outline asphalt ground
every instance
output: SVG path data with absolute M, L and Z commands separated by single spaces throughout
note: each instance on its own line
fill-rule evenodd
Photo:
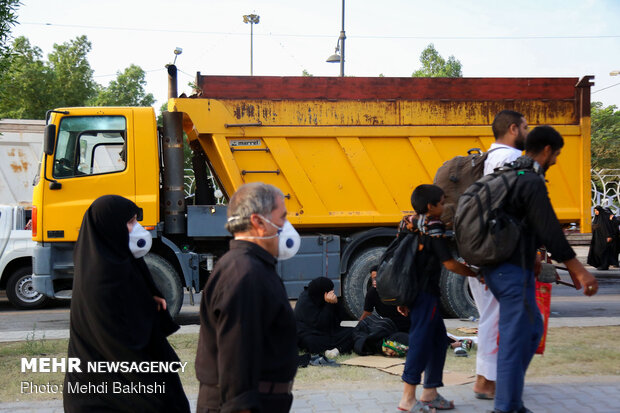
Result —
M 527 380 L 523 397 L 525 406 L 536 413 L 585 412 L 616 413 L 620 411 L 620 376 L 591 379 L 564 377 Z M 397 412 L 397 404 L 400 399 L 402 389 L 383 389 L 370 386 L 366 389 L 334 389 L 293 391 L 294 399 L 291 411 L 295 413 L 312 413 L 327 412 L 336 413 L 363 412 L 368 413 Z M 471 384 L 444 386 L 439 392 L 449 400 L 453 400 L 456 408 L 452 411 L 460 413 L 478 413 L 493 410 L 493 401 L 474 399 Z M 39 402 L 21 402 L 0 404 L 0 412 L 14 413 L 33 412 L 43 413 L 63 412 L 61 400 Z M 195 411 L 197 395 L 189 395 L 192 411 Z

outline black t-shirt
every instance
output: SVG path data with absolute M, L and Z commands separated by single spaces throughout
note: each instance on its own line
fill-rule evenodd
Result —
M 375 310 L 380 316 L 391 319 L 396 325 L 399 331 L 408 332 L 410 327 L 410 319 L 404 316 L 397 311 L 397 307 L 395 306 L 384 304 L 380 299 L 375 287 L 370 287 L 365 297 L 364 307 L 364 311 L 371 312 Z
M 442 262 L 448 261 L 453 258 L 448 240 L 445 234 L 445 227 L 441 220 L 437 218 L 424 215 L 413 215 L 404 218 L 399 227 L 400 230 L 410 230 L 419 234 L 419 246 L 415 261 L 416 270 L 415 274 L 419 279 L 422 290 L 431 294 L 438 296 L 440 295 L 440 283 Z

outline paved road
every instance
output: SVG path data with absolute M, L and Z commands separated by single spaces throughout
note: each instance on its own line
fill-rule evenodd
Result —
M 582 317 L 620 317 L 620 269 L 615 269 L 607 271 L 593 271 L 599 281 L 600 288 L 598 294 L 593 297 L 585 297 L 582 292 L 562 285 L 554 285 L 552 295 L 551 312 L 551 318 Z M 19 332 L 31 332 L 34 328 L 38 331 L 50 331 L 67 330 L 69 326 L 69 301 L 55 303 L 51 307 L 39 310 L 27 311 L 19 311 L 14 309 L 3 294 L 0 298 L 0 333 Z M 201 295 L 195 294 L 196 303 L 193 307 L 189 303 L 189 297 L 186 293 L 184 303 L 178 320 L 181 325 L 188 326 L 199 324 L 198 304 Z M 561 277 L 567 281 L 571 280 L 566 272 L 561 272 Z M 4 337 L 0 337 L 1 342 Z
M 592 380 L 583 380 L 571 378 L 546 379 L 542 381 L 527 381 L 524 393 L 524 404 L 536 413 L 583 412 L 617 413 L 620 405 L 620 377 L 603 377 Z M 370 387 L 366 389 L 356 389 L 294 390 L 294 403 L 291 411 L 295 413 L 351 413 L 356 412 L 370 413 L 395 412 L 400 396 L 400 389 L 379 389 Z M 493 409 L 493 402 L 478 400 L 472 397 L 471 384 L 448 386 L 441 389 L 441 394 L 450 400 L 454 400 L 456 408 L 453 413 L 479 413 Z M 0 412 L 23 413 L 27 412 L 50 413 L 62 412 L 62 400 L 40 402 L 21 402 L 0 404 Z M 188 395 L 194 412 L 197 395 Z

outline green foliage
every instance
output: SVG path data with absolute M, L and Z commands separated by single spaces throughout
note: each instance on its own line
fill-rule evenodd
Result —
M 302 73 L 302 77 L 312 77 L 314 76 L 305 69 L 303 69 Z
M 10 62 L 11 55 L 8 43 L 11 27 L 17 23 L 17 10 L 20 4 L 20 0 L 0 0 L 0 74 L 4 73 Z
M 91 51 L 91 44 L 85 35 L 60 44 L 54 44 L 53 50 L 48 56 L 48 61 L 44 60 L 41 49 L 30 44 L 27 38 L 19 37 L 14 40 L 12 46 L 12 55 L 5 72 L 0 75 L 0 118 L 33 119 L 44 119 L 47 110 L 62 107 L 70 107 L 91 105 L 104 106 L 151 106 L 154 102 L 154 96 L 145 92 L 145 73 L 139 66 L 131 65 L 122 72 L 117 73 L 117 78 L 106 87 L 99 86 L 93 79 L 93 72 L 86 56 Z
M 53 86 L 54 94 L 54 106 L 77 106 L 84 105 L 90 98 L 94 97 L 96 90 L 96 84 L 93 79 L 93 72 L 87 59 L 87 55 L 93 46 L 84 35 L 59 45 L 54 43 L 54 51 L 48 55 L 48 64 L 54 75 L 54 82 Z
M 620 112 L 614 104 L 605 108 L 601 102 L 593 102 L 591 105 L 591 162 L 592 168 L 599 169 L 605 168 L 616 169 L 620 169 Z
M 53 74 L 49 67 L 42 59 L 42 52 L 40 48 L 31 45 L 26 37 L 17 37 L 13 43 L 13 52 L 11 61 L 7 69 L 0 77 L 0 93 L 3 97 L 0 101 L 0 117 L 5 118 L 28 119 L 43 119 L 46 111 L 50 107 L 52 92 L 51 87 L 54 83 Z
M 122 72 L 117 72 L 117 78 L 106 87 L 101 88 L 98 93 L 92 104 L 96 106 L 150 106 L 154 104 L 155 100 L 151 93 L 146 93 L 144 89 L 146 85 L 144 70 L 140 67 L 132 64 Z
M 462 77 L 462 66 L 460 61 L 456 60 L 454 56 L 450 56 L 447 61 L 439 54 L 432 43 L 423 50 L 420 57 L 420 61 L 422 64 L 422 68 L 413 72 L 412 77 Z
M 86 57 L 91 48 L 91 44 L 84 35 L 59 45 L 54 43 L 54 50 L 48 56 L 47 62 L 42 59 L 42 52 L 40 48 L 31 45 L 27 38 L 23 37 L 16 38 L 13 43 L 13 56 L 7 70 L 0 78 L 0 92 L 4 98 L 0 101 L 0 117 L 28 119 L 44 119 L 46 110 L 59 107 L 74 106 L 84 106 L 96 92 L 96 84 L 93 80 L 93 72 Z

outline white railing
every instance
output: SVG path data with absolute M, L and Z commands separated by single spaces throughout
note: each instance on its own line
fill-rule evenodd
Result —
M 195 177 L 192 169 L 184 169 L 184 189 L 186 198 L 195 196 Z M 210 173 L 208 178 L 211 182 L 213 188 L 218 189 L 217 183 Z M 216 198 L 217 205 L 223 205 L 227 202 L 224 197 Z
M 616 214 L 620 209 L 620 169 L 602 169 L 598 170 L 592 169 L 591 176 L 592 209 L 595 206 L 600 205 L 611 208 Z

